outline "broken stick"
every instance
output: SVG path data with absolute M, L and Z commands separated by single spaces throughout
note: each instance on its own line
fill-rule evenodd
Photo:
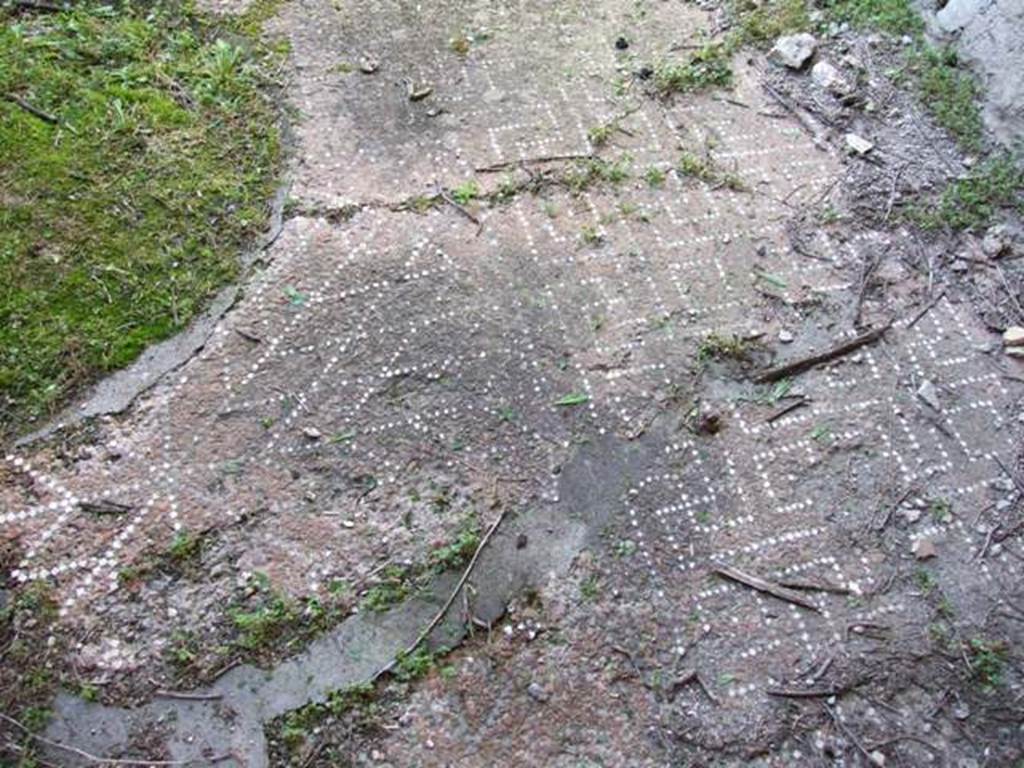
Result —
M 14 104 L 26 112 L 47 123 L 52 124 L 57 124 L 60 122 L 59 118 L 44 111 L 34 106 L 20 97 L 10 93 L 7 93 L 2 95 L 4 99 Z
M 796 360 L 764 371 L 755 377 L 755 381 L 759 383 L 769 383 L 801 373 L 811 368 L 844 356 L 864 346 L 879 340 L 891 326 L 890 322 L 882 326 L 868 331 L 848 341 L 838 345 L 824 352 Z
M 475 168 L 476 172 L 485 173 L 496 172 L 519 166 L 573 160 L 587 160 L 594 159 L 593 153 L 570 153 L 566 154 L 551 155 L 499 162 L 486 166 Z
M 945 289 L 943 289 L 930 301 L 909 321 L 906 327 L 908 330 L 913 327 L 933 308 L 938 304 L 945 295 Z
M 838 696 L 842 691 L 834 688 L 812 689 L 797 689 L 786 688 L 782 689 L 770 689 L 766 690 L 767 695 L 775 697 L 788 698 L 814 698 Z
M 765 419 L 765 423 L 772 423 L 789 413 L 801 407 L 808 405 L 809 403 L 808 399 L 801 397 L 801 398 L 776 410 Z
M 481 540 L 477 548 L 451 594 L 433 618 L 401 655 L 407 656 L 415 652 L 418 647 L 424 642 L 445 617 L 448 611 L 462 590 L 473 571 L 481 554 L 507 515 L 509 508 L 506 506 Z M 377 672 L 371 680 L 375 680 L 393 668 L 401 656 L 398 656 Z
M 728 566 L 715 566 L 713 571 L 721 576 L 782 600 L 805 608 L 820 613 L 820 608 L 815 604 L 794 591 Z

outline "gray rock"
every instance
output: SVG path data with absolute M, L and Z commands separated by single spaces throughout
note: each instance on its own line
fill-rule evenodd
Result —
M 920 509 L 912 508 L 903 508 L 900 513 L 909 524 L 913 524 L 919 521 L 923 514 Z
M 792 69 L 801 69 L 814 53 L 816 46 L 816 40 L 813 35 L 806 33 L 783 36 L 777 39 L 769 54 L 770 60 Z
M 1013 347 L 1024 346 L 1024 327 L 1018 326 L 1010 326 L 1005 329 L 1003 335 L 1003 342 L 1006 347 Z
M 986 256 L 993 259 L 1006 255 L 1012 250 L 1012 239 L 1006 227 L 1002 225 L 996 225 L 988 229 L 983 238 L 981 244 L 981 249 Z
M 785 329 L 779 330 L 778 338 L 780 342 L 785 344 L 792 343 L 795 337 L 791 332 Z
M 926 20 L 934 30 L 955 37 L 955 44 L 964 62 L 972 68 L 983 84 L 984 106 L 982 117 L 997 139 L 1011 148 L 1024 130 L 1024 79 L 1019 75 L 1024 69 L 1024 26 L 1021 22 L 1021 5 L 1019 0 L 949 0 L 939 11 L 925 14 Z
M 844 76 L 841 71 L 827 61 L 819 61 L 811 68 L 811 78 L 817 85 L 837 95 L 846 95 L 852 91 L 852 86 Z
M 941 410 L 941 402 L 938 396 L 938 392 L 935 386 L 931 381 L 926 379 L 921 384 L 917 391 L 917 396 L 930 407 L 937 411 Z
M 911 548 L 913 553 L 917 560 L 922 560 L 929 559 L 936 556 L 936 548 L 934 542 L 929 538 L 923 537 L 914 541 Z
M 539 684 L 533 681 L 528 687 L 527 692 L 530 697 L 536 701 L 542 703 L 546 702 L 550 697 L 547 691 Z
M 870 151 L 874 148 L 874 144 L 868 140 L 852 132 L 845 134 L 844 138 L 846 146 L 852 151 L 859 155 L 863 155 Z

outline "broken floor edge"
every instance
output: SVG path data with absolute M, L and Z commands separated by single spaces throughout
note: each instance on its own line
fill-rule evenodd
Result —
M 88 702 L 67 692 L 58 693 L 42 746 L 69 765 L 85 765 L 108 759 L 96 755 L 125 754 L 142 734 L 149 745 L 159 733 L 165 749 L 177 765 L 218 764 L 263 768 L 270 764 L 263 727 L 273 719 L 302 706 L 327 700 L 329 693 L 372 682 L 393 666 L 394 660 L 418 639 L 451 594 L 466 588 L 459 570 L 438 576 L 425 592 L 384 613 L 356 612 L 298 654 L 267 670 L 251 665 L 236 666 L 204 688 L 189 692 L 189 698 L 158 698 L 133 709 Z M 664 444 L 657 429 L 633 441 L 612 435 L 577 448 L 559 476 L 559 500 L 507 515 L 480 556 L 469 580 L 473 585 L 473 616 L 487 624 L 500 620 L 511 600 L 528 588 L 540 588 L 550 579 L 565 578 L 577 557 L 611 518 L 621 494 L 621 477 L 640 465 Z M 431 647 L 453 649 L 462 643 L 469 632 L 458 601 L 454 600 L 428 638 Z

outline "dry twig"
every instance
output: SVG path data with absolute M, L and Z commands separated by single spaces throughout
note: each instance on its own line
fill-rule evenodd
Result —
M 891 326 L 890 322 L 882 326 L 868 331 L 851 340 L 838 345 L 824 352 L 795 360 L 767 370 L 757 375 L 754 380 L 759 383 L 768 383 L 799 374 L 809 369 L 851 353 L 864 346 L 879 340 Z
M 4 99 L 14 104 L 26 112 L 43 121 L 55 125 L 60 123 L 59 118 L 34 106 L 20 97 L 10 93 L 3 94 Z
M 721 576 L 782 600 L 805 608 L 820 613 L 819 607 L 796 592 L 729 566 L 715 566 L 713 571 Z
M 403 655 L 409 655 L 416 650 L 444 618 L 450 608 L 462 590 L 475 567 L 482 552 L 507 515 L 509 507 L 505 507 L 482 539 L 454 589 L 437 613 L 405 651 Z M 372 679 L 376 679 L 394 667 L 397 662 L 396 658 L 376 673 Z

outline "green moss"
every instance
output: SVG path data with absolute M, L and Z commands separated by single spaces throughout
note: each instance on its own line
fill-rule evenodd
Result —
M 979 229 L 991 223 L 998 212 L 1003 209 L 1015 210 L 1024 215 L 1024 172 L 1017 161 L 1009 154 L 989 159 L 968 176 L 950 183 L 937 199 L 929 203 L 919 203 L 910 207 L 907 212 L 908 219 L 926 229 L 939 229 L 945 227 L 956 229 Z
M 732 46 L 773 42 L 777 37 L 806 30 L 810 27 L 810 21 L 805 0 L 770 0 L 766 2 L 755 2 L 751 0 L 735 0 L 732 5 L 732 12 L 737 21 L 737 28 L 731 42 Z
M 457 568 L 464 565 L 475 553 L 481 540 L 478 520 L 475 515 L 470 517 L 464 522 L 450 542 L 434 549 L 429 555 L 428 562 L 435 572 L 441 572 Z
M 407 570 L 397 566 L 389 566 L 381 572 L 379 582 L 367 591 L 362 602 L 362 608 L 372 611 L 382 612 L 397 604 L 402 602 L 411 594 L 413 587 Z
M 392 673 L 396 679 L 402 682 L 409 682 L 426 676 L 435 665 L 435 656 L 440 656 L 444 654 L 443 649 L 434 654 L 422 644 L 410 653 L 398 653 Z
M 983 127 L 979 108 L 980 90 L 973 76 L 959 67 L 958 57 L 952 48 L 937 49 L 926 45 L 911 60 L 911 67 L 917 76 L 917 85 L 923 103 L 934 116 L 937 122 L 952 133 L 965 149 L 977 151 L 982 147 Z
M 855 27 L 865 29 L 873 29 L 895 35 L 915 35 L 923 32 L 924 24 L 910 0 L 826 0 L 824 7 L 829 18 L 834 21 L 848 23 Z
M 267 97 L 267 72 L 275 56 L 256 44 L 243 47 L 225 39 L 229 31 L 187 8 L 157 3 L 117 8 L 86 2 L 67 12 L 18 16 L 0 28 L 0 92 L 13 94 L 59 120 L 51 125 L 9 101 L 0 101 L 0 311 L 0 435 L 21 429 L 55 411 L 80 386 L 132 361 L 146 346 L 183 328 L 203 307 L 216 290 L 237 275 L 239 250 L 263 229 L 281 152 L 275 110 Z

